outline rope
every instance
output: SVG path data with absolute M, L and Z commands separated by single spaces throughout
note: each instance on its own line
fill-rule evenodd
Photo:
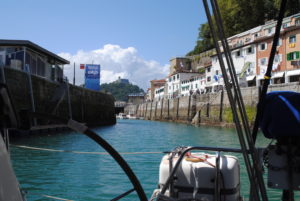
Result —
M 21 145 L 9 145 L 11 146 L 19 148 L 34 150 L 46 151 L 53 152 L 62 152 L 78 154 L 82 154 L 99 155 L 109 155 L 109 153 L 105 152 L 87 152 L 77 151 L 63 150 L 51 149 L 45 148 L 33 147 Z M 130 155 L 147 154 L 161 154 L 164 152 L 120 152 L 120 154 L 126 155 Z
M 67 199 L 54 196 L 47 195 L 43 194 L 33 193 L 34 192 L 23 191 L 28 195 L 37 195 L 43 197 L 44 197 L 56 200 L 67 201 L 75 201 L 73 200 Z

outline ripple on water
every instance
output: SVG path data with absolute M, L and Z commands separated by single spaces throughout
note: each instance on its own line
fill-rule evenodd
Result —
M 118 165 L 110 156 L 104 155 L 93 155 L 52 152 L 29 150 L 13 147 L 11 147 L 11 154 L 13 165 L 22 188 L 26 190 L 30 193 L 51 195 L 74 200 L 91 201 L 97 200 L 104 201 L 109 200 L 122 193 L 132 188 L 126 176 Z M 96 132 L 110 143 L 120 152 L 161 152 L 171 150 L 177 146 L 194 146 L 198 145 L 205 146 L 239 147 L 237 136 L 233 129 L 226 129 L 203 127 L 195 127 L 182 124 L 136 120 L 121 120 L 114 126 L 109 126 L 95 129 Z M 14 140 L 13 143 L 22 145 L 55 149 L 99 152 L 104 151 L 98 145 L 86 137 L 78 133 L 70 132 L 71 133 L 42 134 L 23 137 Z M 140 180 L 146 192 L 148 197 L 150 197 L 154 188 L 156 188 L 158 179 L 159 164 L 163 154 L 146 154 L 142 155 L 122 155 L 126 160 Z M 242 157 L 238 156 L 241 160 L 241 171 L 242 193 L 247 199 L 249 192 L 249 183 Z M 280 191 L 269 191 L 270 200 L 280 200 Z M 44 200 L 49 200 L 33 194 L 29 194 L 27 198 L 29 201 Z M 258 142 L 258 146 L 264 146 L 270 142 L 259 135 Z M 137 200 L 137 194 L 133 193 L 124 199 L 124 201 L 130 201 Z

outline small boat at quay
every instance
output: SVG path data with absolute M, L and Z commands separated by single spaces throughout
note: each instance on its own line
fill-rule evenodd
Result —
M 129 114 L 127 115 L 128 119 L 140 119 L 138 117 L 133 114 Z
M 129 119 L 127 115 L 123 113 L 118 113 L 120 114 L 116 115 L 116 118 L 119 119 Z

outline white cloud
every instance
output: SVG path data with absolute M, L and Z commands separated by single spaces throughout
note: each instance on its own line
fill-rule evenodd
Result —
M 133 47 L 123 48 L 118 45 L 107 44 L 100 49 L 89 51 L 85 51 L 79 50 L 74 56 L 69 53 L 60 53 L 59 55 L 64 58 L 70 61 L 71 65 L 64 65 L 64 71 L 65 75 L 69 78 L 70 82 L 73 82 L 73 69 L 74 61 L 76 64 L 75 71 L 76 84 L 78 85 L 84 83 L 84 70 L 79 70 L 79 64 L 88 64 L 92 63 L 101 65 L 101 83 L 108 83 L 116 80 L 119 76 L 123 78 L 127 78 L 131 82 L 138 85 L 144 89 L 150 86 L 150 80 L 157 79 L 161 79 L 165 78 L 168 73 L 169 65 L 162 65 L 156 61 L 152 60 L 149 61 L 145 60 L 138 56 L 138 51 Z

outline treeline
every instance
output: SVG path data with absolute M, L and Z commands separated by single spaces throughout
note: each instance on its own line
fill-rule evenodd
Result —
M 218 2 L 223 21 L 226 36 L 228 37 L 242 32 L 263 24 L 268 20 L 275 19 L 278 15 L 280 7 L 281 0 L 217 0 Z M 213 41 L 208 23 L 200 25 L 198 37 L 196 44 L 193 50 L 186 55 L 195 55 L 213 48 Z M 287 0 L 285 16 L 289 16 L 300 12 L 300 0 Z
M 101 87 L 101 91 L 106 92 L 110 92 L 114 97 L 117 101 L 127 101 L 128 99 L 128 94 L 133 93 L 139 93 L 143 92 L 144 94 L 144 90 L 140 88 L 136 85 L 124 83 L 114 82 L 106 84 L 108 83 L 101 84 L 100 89 Z

